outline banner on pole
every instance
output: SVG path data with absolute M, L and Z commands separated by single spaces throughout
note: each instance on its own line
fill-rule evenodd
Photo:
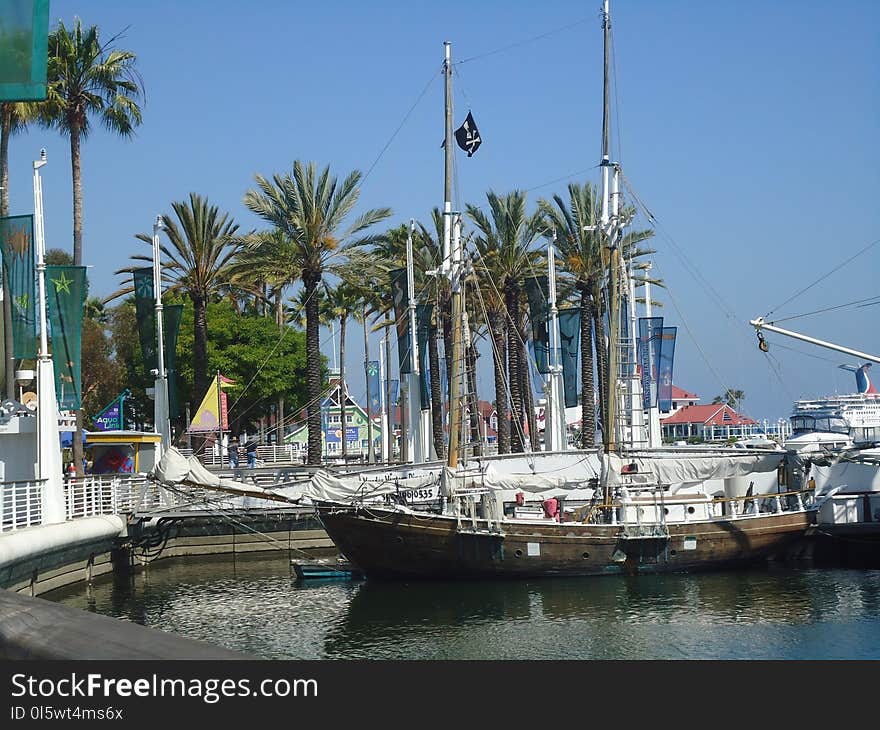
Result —
M 147 374 L 158 368 L 156 337 L 155 298 L 152 267 L 143 267 L 132 270 L 133 277 L 136 313 L 139 338 L 145 371 Z
M 381 409 L 381 399 L 379 373 L 379 360 L 371 360 L 366 363 L 366 375 L 370 396 L 367 410 L 370 418 L 380 415 Z
M 169 405 L 169 416 L 172 420 L 180 415 L 177 392 L 176 349 L 183 309 L 183 304 L 164 305 L 163 312 L 164 354 L 165 366 L 167 377 Z
M 81 354 L 83 314 L 86 295 L 86 266 L 46 266 L 47 305 L 51 330 L 52 353 L 55 376 L 56 396 L 60 410 L 78 410 L 81 406 Z
M 658 374 L 658 410 L 665 412 L 671 410 L 672 400 L 673 366 L 677 327 L 663 327 L 659 359 Z
M 14 357 L 20 359 L 32 358 L 37 356 L 37 343 L 36 324 L 33 214 L 0 218 L 0 249 L 2 253 L 3 269 L 9 289 L 4 295 L 9 296 L 11 304 Z
M 657 405 L 657 381 L 663 324 L 663 317 L 640 317 L 638 323 L 639 334 L 638 345 L 638 361 L 640 370 L 642 389 L 643 408 L 647 410 Z
M 549 313 L 548 292 L 548 283 L 546 277 L 530 277 L 525 279 L 525 288 L 529 305 L 529 317 L 531 325 L 534 356 L 538 372 L 546 375 L 549 371 L 549 343 L 548 320 Z
M 0 78 L 0 102 L 40 101 L 46 99 L 47 87 L 49 20 L 49 0 L 11 0 L 0 4 Z
M 565 408 L 573 407 L 578 404 L 578 372 L 580 333 L 580 317 L 581 313 L 579 307 L 559 309 L 558 316 L 558 322 L 560 333 Z
M 396 269 L 389 272 L 392 292 L 392 298 L 396 322 L 399 364 L 399 371 L 400 375 L 412 373 L 412 361 L 408 313 L 409 301 L 406 269 Z
M 431 403 L 430 390 L 430 375 L 428 347 L 432 314 L 432 304 L 417 304 L 416 309 L 418 352 L 420 372 L 420 393 L 422 410 L 429 408 Z

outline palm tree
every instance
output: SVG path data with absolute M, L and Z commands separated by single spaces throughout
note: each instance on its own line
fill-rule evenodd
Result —
M 581 447 L 590 448 L 594 445 L 596 423 L 595 414 L 596 387 L 594 376 L 593 341 L 593 324 L 599 320 L 600 304 L 599 288 L 602 280 L 603 267 L 601 234 L 595 230 L 598 213 L 594 189 L 588 181 L 584 186 L 573 182 L 568 187 L 569 199 L 568 203 L 559 195 L 553 195 L 555 206 L 543 199 L 539 201 L 539 208 L 544 214 L 555 237 L 558 251 L 564 267 L 574 278 L 575 287 L 580 299 L 580 315 L 581 379 L 582 386 Z M 596 331 L 596 350 L 604 349 L 604 334 Z M 604 382 L 602 368 L 600 367 L 600 382 Z M 604 410 L 604 401 L 600 400 L 600 405 Z
M 282 327 L 286 318 L 283 303 L 284 289 L 298 280 L 301 274 L 296 261 L 296 243 L 277 229 L 253 232 L 240 237 L 241 247 L 229 266 L 229 277 L 233 286 L 258 300 L 257 310 L 265 314 L 269 304 L 273 306 L 276 323 Z
M 230 219 L 228 213 L 221 214 L 217 206 L 210 205 L 206 198 L 191 192 L 188 201 L 176 201 L 171 204 L 177 220 L 166 214 L 161 217 L 168 243 L 160 246 L 162 256 L 163 280 L 170 282 L 165 292 L 186 294 L 192 302 L 194 309 L 194 393 L 195 402 L 200 402 L 208 388 L 210 379 L 207 372 L 207 336 L 208 332 L 207 303 L 230 284 L 230 265 L 241 246 L 241 240 L 237 235 L 238 225 Z M 132 293 L 133 287 L 129 285 L 106 297 L 105 302 Z M 151 263 L 152 255 L 133 255 L 132 260 Z M 135 238 L 152 245 L 152 236 L 140 233 Z M 129 273 L 136 267 L 132 266 L 118 270 L 114 273 Z
M 340 186 L 327 167 L 318 175 L 314 163 L 304 164 L 298 160 L 293 163 L 293 174 L 275 174 L 271 180 L 259 175 L 254 176 L 259 190 L 248 190 L 243 199 L 246 207 L 286 235 L 296 246 L 296 264 L 299 268 L 305 296 L 306 327 L 308 424 L 308 464 L 319 464 L 321 460 L 321 425 L 319 400 L 321 391 L 319 319 L 317 295 L 324 273 L 334 269 L 334 259 L 339 260 L 350 247 L 372 243 L 376 236 L 358 236 L 371 226 L 391 215 L 391 210 L 387 208 L 368 210 L 344 228 L 343 224 L 356 205 L 359 195 L 360 171 L 352 171 Z
M 568 184 L 568 202 L 560 195 L 553 195 L 553 203 L 542 199 L 539 206 L 555 239 L 564 270 L 573 278 L 574 288 L 579 297 L 581 314 L 580 320 L 581 374 L 582 391 L 581 446 L 588 449 L 594 446 L 596 425 L 595 418 L 596 384 L 594 369 L 598 375 L 600 393 L 607 393 L 606 367 L 607 359 L 603 301 L 601 289 L 607 263 L 605 256 L 605 237 L 598 229 L 599 212 L 596 189 L 587 181 L 584 185 L 573 183 Z M 644 230 L 626 233 L 620 243 L 625 258 L 633 260 L 654 252 L 638 248 L 639 244 L 653 235 L 653 231 Z M 606 423 L 604 397 L 599 399 L 601 422 Z M 632 210 L 624 209 L 621 216 L 627 219 L 632 217 Z
M 518 190 L 500 197 L 490 190 L 487 194 L 491 218 L 480 209 L 470 204 L 465 206 L 478 231 L 475 242 L 481 261 L 475 268 L 487 276 L 503 299 L 494 303 L 493 311 L 488 312 L 495 345 L 493 349 L 496 357 L 500 351 L 500 339 L 503 324 L 507 337 L 508 380 L 513 428 L 511 435 L 511 451 L 523 450 L 522 429 L 523 418 L 522 369 L 525 363 L 521 363 L 521 343 L 523 338 L 521 328 L 520 303 L 522 296 L 521 282 L 526 274 L 533 271 L 538 264 L 537 253 L 532 247 L 544 227 L 542 215 L 538 211 L 530 216 L 526 214 L 526 193 Z M 499 412 L 499 424 L 507 419 L 501 416 L 506 411 L 503 384 L 498 382 L 499 367 L 496 361 L 496 406 Z M 501 434 L 499 430 L 499 453 L 501 453 Z
M 746 397 L 744 391 L 737 389 L 732 389 L 728 388 L 723 395 L 718 395 L 714 397 L 712 404 L 720 404 L 725 403 L 736 411 Z
M 61 20 L 48 39 L 47 96 L 38 106 L 41 124 L 57 129 L 70 138 L 73 191 L 73 256 L 75 265 L 82 264 L 82 212 L 81 143 L 90 133 L 90 116 L 97 116 L 104 127 L 123 137 L 130 137 L 143 119 L 139 101 L 144 95 L 143 83 L 135 67 L 136 57 L 132 52 L 113 48 L 118 35 L 104 43 L 100 42 L 98 25 L 83 29 L 81 19 L 77 18 L 69 31 Z
M 329 310 L 334 318 L 339 320 L 340 326 L 339 367 L 339 398 L 342 436 L 342 452 L 343 462 L 347 461 L 347 430 L 346 407 L 348 395 L 345 366 L 345 342 L 347 321 L 350 316 L 357 317 L 358 309 L 363 305 L 363 298 L 353 285 L 343 280 L 337 287 L 328 290 L 327 294 Z M 367 412 L 369 417 L 371 405 L 367 403 Z
M 257 302 L 256 310 L 265 313 L 271 303 L 274 308 L 274 316 L 279 332 L 283 331 L 286 319 L 283 301 L 284 289 L 299 280 L 300 272 L 296 258 L 296 244 L 278 228 L 246 234 L 241 239 L 242 246 L 229 267 L 230 280 L 235 288 L 249 292 Z M 277 401 L 278 444 L 283 441 L 285 414 L 283 394 L 278 394 Z

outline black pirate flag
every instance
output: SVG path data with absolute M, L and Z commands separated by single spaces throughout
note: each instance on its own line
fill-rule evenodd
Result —
M 471 157 L 481 144 L 481 140 L 477 126 L 471 113 L 469 112 L 463 124 L 454 133 L 457 142 L 460 148 L 467 152 L 467 156 Z

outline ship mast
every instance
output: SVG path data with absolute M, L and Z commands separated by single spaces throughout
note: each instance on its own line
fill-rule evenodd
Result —
M 606 392 L 601 395 L 605 400 L 606 422 L 603 429 L 604 450 L 607 454 L 617 449 L 616 435 L 618 375 L 618 344 L 620 328 L 619 284 L 620 254 L 616 239 L 616 221 L 612 218 L 611 203 L 611 174 L 617 172 L 610 160 L 610 31 L 611 25 L 609 0 L 604 0 L 603 13 L 604 56 L 603 73 L 603 106 L 601 178 L 601 202 L 600 225 L 607 238 L 608 254 L 608 297 L 609 321 Z
M 447 465 L 452 469 L 457 468 L 459 456 L 459 442 L 461 413 L 459 388 L 461 356 L 461 330 L 462 308 L 460 227 L 454 224 L 451 199 L 452 164 L 453 146 L 453 110 L 452 87 L 451 42 L 445 41 L 444 75 L 445 79 L 445 141 L 444 210 L 443 243 L 444 249 L 443 270 L 451 284 L 451 316 L 453 335 L 452 360 L 452 371 L 450 375 L 449 412 L 449 443 Z

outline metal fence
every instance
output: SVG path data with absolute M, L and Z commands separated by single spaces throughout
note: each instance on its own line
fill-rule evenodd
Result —
M 172 508 L 184 509 L 228 510 L 241 506 L 242 497 L 221 494 L 213 490 L 186 487 L 166 488 L 146 479 L 144 474 L 127 475 L 94 475 L 64 480 L 66 519 L 71 520 L 88 517 L 160 510 Z M 42 524 L 42 481 L 0 482 L 0 534 Z
M 65 480 L 66 515 L 67 519 L 132 512 L 145 506 L 155 507 L 168 506 L 167 501 L 155 484 L 146 480 L 143 475 L 97 475 Z
M 266 445 L 257 447 L 257 456 L 258 464 L 295 463 L 302 463 L 302 452 L 297 450 L 290 444 Z M 229 457 L 225 452 L 221 455 L 216 453 L 210 448 L 197 456 L 204 465 L 229 467 Z M 239 447 L 239 464 L 247 463 L 244 447 Z M 180 449 L 184 455 L 192 455 L 192 449 Z
M 42 518 L 41 479 L 32 481 L 17 481 L 0 483 L 0 532 L 6 532 L 41 524 Z

